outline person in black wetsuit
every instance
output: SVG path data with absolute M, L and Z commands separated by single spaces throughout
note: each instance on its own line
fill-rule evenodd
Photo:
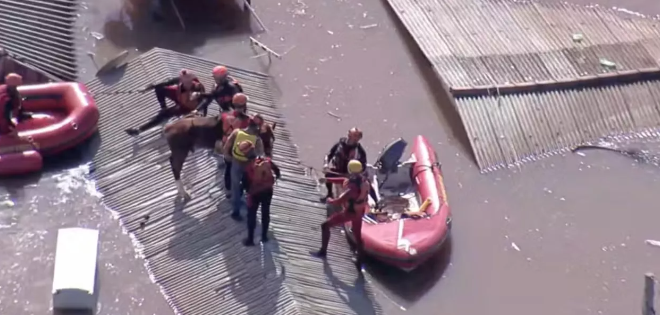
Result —
M 243 93 L 243 88 L 236 80 L 229 75 L 228 69 L 224 66 L 215 66 L 212 72 L 215 83 L 216 84 L 214 90 L 210 93 L 203 94 L 204 99 L 196 109 L 201 112 L 203 116 L 206 116 L 209 104 L 214 100 L 217 102 L 220 107 L 221 112 L 227 112 L 234 108 L 232 101 L 235 94 Z
M 205 91 L 204 86 L 191 71 L 183 69 L 180 73 L 178 78 L 171 79 L 165 82 L 147 86 L 143 91 L 154 90 L 161 108 L 159 113 L 146 123 L 138 128 L 130 128 L 125 131 L 130 135 L 135 136 L 142 132 L 165 122 L 174 117 L 188 114 L 196 110 L 202 95 Z M 175 106 L 167 108 L 166 99 L 172 100 L 175 104 Z
M 0 122 L 0 134 L 4 135 L 9 134 L 16 135 L 16 126 L 12 120 L 12 116 L 16 116 L 18 123 L 32 117 L 29 114 L 24 112 L 22 105 L 22 98 L 17 88 L 22 84 L 22 77 L 15 73 L 9 73 L 5 78 L 4 84 L 0 85 L 0 104 L 2 111 L 2 118 Z
M 354 127 L 349 130 L 347 137 L 342 137 L 338 142 L 333 145 L 325 159 L 324 169 L 325 177 L 327 178 L 340 177 L 348 177 L 348 163 L 352 160 L 358 160 L 363 166 L 363 172 L 367 162 L 367 156 L 366 152 L 359 142 L 362 138 L 363 134 L 361 130 Z M 324 204 L 328 198 L 333 197 L 333 185 L 330 181 L 326 181 L 327 195 L 319 200 Z M 377 202 L 378 200 L 374 190 L 370 189 L 369 195 Z

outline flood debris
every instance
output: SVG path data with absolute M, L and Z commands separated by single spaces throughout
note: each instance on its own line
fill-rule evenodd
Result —
M 359 27 L 362 29 L 367 29 L 374 28 L 378 26 L 378 24 L 369 24 L 367 25 L 363 25 Z
M 660 241 L 647 239 L 645 242 L 646 244 L 656 247 L 660 247 Z
M 607 59 L 603 58 L 600 59 L 600 64 L 604 67 L 610 69 L 615 69 L 617 64 Z
M 332 117 L 337 118 L 335 119 L 341 120 L 341 116 L 330 111 L 327 111 L 327 114 Z
M 520 249 L 515 242 L 512 242 L 511 245 L 511 247 L 515 250 L 519 252 L 521 251 Z
M 572 35 L 572 40 L 576 43 L 580 43 L 582 42 L 584 38 L 583 34 L 579 33 L 576 33 Z
M 100 40 L 104 39 L 104 35 L 100 33 L 96 32 L 91 32 L 90 35 L 95 38 L 95 39 Z

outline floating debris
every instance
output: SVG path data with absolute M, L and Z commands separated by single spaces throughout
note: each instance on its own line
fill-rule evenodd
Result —
M 600 59 L 600 64 L 605 67 L 611 69 L 617 68 L 616 67 L 616 63 L 613 62 L 607 59 L 603 58 Z
M 520 252 L 521 251 L 520 248 L 515 244 L 517 243 L 512 242 L 511 245 L 511 247 L 515 250 Z
M 327 112 L 328 115 L 338 119 L 342 119 L 340 118 L 342 117 L 330 111 Z
M 100 40 L 104 39 L 104 35 L 100 33 L 96 32 L 90 32 L 91 36 L 98 40 Z
M 660 241 L 654 240 L 646 240 L 645 243 L 652 246 L 659 247 L 660 247 Z
M 365 25 L 359 27 L 362 29 L 367 29 L 374 28 L 378 26 L 378 24 L 368 24 L 370 25 Z
M 576 43 L 580 43 L 582 42 L 584 38 L 583 34 L 577 33 L 576 33 L 572 35 L 572 40 Z
M 334 32 L 329 30 L 326 32 L 331 35 L 334 35 Z

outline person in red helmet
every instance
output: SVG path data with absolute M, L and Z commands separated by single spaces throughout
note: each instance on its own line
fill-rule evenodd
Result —
M 0 85 L 0 105 L 3 111 L 1 120 L 0 121 L 0 134 L 7 135 L 17 135 L 16 126 L 12 120 L 12 117 L 15 117 L 19 123 L 31 117 L 30 115 L 24 112 L 22 105 L 22 98 L 17 88 L 23 83 L 22 77 L 15 73 L 10 73 L 5 77 L 4 84 Z
M 322 258 L 326 257 L 330 236 L 330 229 L 350 221 L 353 234 L 356 244 L 356 254 L 354 261 L 360 269 L 363 256 L 363 245 L 361 236 L 362 220 L 366 208 L 368 203 L 368 197 L 371 186 L 368 180 L 363 174 L 363 163 L 354 159 L 347 162 L 348 178 L 331 178 L 325 179 L 329 182 L 344 184 L 344 192 L 336 199 L 328 198 L 328 204 L 342 206 L 342 211 L 333 214 L 321 225 L 322 235 L 322 244 L 320 250 L 311 252 L 311 255 Z
M 362 165 L 366 165 L 367 161 L 367 157 L 366 152 L 359 142 L 362 138 L 363 134 L 361 130 L 356 127 L 349 129 L 347 136 L 340 138 L 338 142 L 333 145 L 325 158 L 324 171 L 326 178 L 341 177 L 348 173 L 348 164 L 350 160 L 358 160 Z M 327 199 L 333 196 L 332 186 L 333 184 L 329 181 L 326 182 L 327 194 L 325 197 L 321 198 L 321 202 L 325 203 Z
M 224 66 L 217 66 L 213 68 L 212 74 L 215 82 L 215 86 L 212 92 L 204 95 L 204 99 L 196 109 L 201 112 L 203 116 L 207 116 L 208 106 L 214 99 L 220 107 L 221 112 L 227 112 L 234 108 L 233 103 L 233 97 L 239 93 L 243 93 L 242 86 L 233 78 L 229 74 L 228 69 Z
M 279 167 L 268 157 L 256 156 L 248 152 L 254 148 L 248 141 L 247 145 L 241 148 L 242 152 L 248 156 L 249 161 L 245 168 L 243 180 L 243 187 L 246 192 L 247 202 L 247 222 L 248 234 L 243 243 L 246 246 L 254 246 L 254 231 L 256 227 L 256 215 L 260 205 L 261 207 L 261 229 L 262 227 L 261 239 L 262 243 L 268 242 L 268 229 L 270 221 L 270 207 L 273 195 L 273 188 L 276 180 L 282 176 Z
M 222 143 L 226 143 L 234 130 L 239 129 L 244 129 L 248 127 L 250 122 L 250 118 L 247 114 L 247 107 L 248 97 L 242 93 L 237 93 L 232 98 L 232 103 L 235 110 L 228 112 L 223 112 L 221 116 L 223 131 Z M 228 197 L 231 197 L 231 175 L 232 161 L 229 157 L 224 157 L 224 180 L 225 190 Z
M 142 132 L 165 122 L 171 118 L 191 113 L 196 110 L 205 88 L 193 72 L 184 69 L 180 72 L 178 77 L 158 84 L 148 86 L 143 91 L 154 89 L 156 96 L 161 108 L 160 112 L 149 121 L 143 125 L 137 128 L 130 128 L 125 131 L 130 135 L 135 136 Z M 166 99 L 172 100 L 175 104 L 175 106 L 167 108 Z

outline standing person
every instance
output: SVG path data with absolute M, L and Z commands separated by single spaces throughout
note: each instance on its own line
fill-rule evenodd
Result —
M 254 156 L 249 150 L 253 149 L 249 143 L 240 149 L 248 149 L 242 153 L 247 154 L 249 161 L 245 169 L 245 173 L 243 179 L 243 184 L 247 197 L 247 221 L 248 235 L 244 242 L 245 246 L 254 246 L 254 231 L 256 227 L 256 218 L 259 207 L 261 204 L 261 221 L 262 230 L 261 239 L 262 243 L 268 242 L 268 238 L 267 234 L 270 221 L 270 208 L 275 180 L 280 179 L 281 175 L 280 169 L 277 166 L 269 157 Z
M 250 118 L 247 114 L 247 104 L 248 98 L 244 93 L 239 93 L 232 96 L 233 111 L 223 112 L 220 117 L 222 121 L 223 131 L 222 143 L 225 144 L 234 130 L 247 128 L 250 122 Z M 225 191 L 228 197 L 231 198 L 231 167 L 232 163 L 230 158 L 223 156 L 224 160 L 224 179 Z
M 130 128 L 125 131 L 130 135 L 136 136 L 145 131 L 165 122 L 171 118 L 191 113 L 197 108 L 202 94 L 205 90 L 204 86 L 198 79 L 195 74 L 188 70 L 182 69 L 178 77 L 158 84 L 148 86 L 145 90 L 154 89 L 158 101 L 161 108 L 158 114 L 145 124 L 137 128 Z M 172 100 L 175 104 L 175 106 L 167 108 L 166 99 Z
M 325 158 L 324 170 L 325 178 L 340 177 L 348 173 L 347 167 L 350 160 L 358 160 L 362 165 L 366 165 L 367 161 L 367 157 L 366 152 L 359 142 L 362 138 L 363 134 L 361 130 L 356 127 L 349 129 L 347 136 L 340 138 L 338 142 L 333 145 Z M 333 196 L 332 185 L 333 185 L 330 181 L 326 181 L 327 195 L 319 200 L 323 203 L 325 203 L 327 199 Z
M 231 165 L 230 173 L 231 181 L 231 196 L 232 212 L 231 217 L 235 220 L 239 221 L 243 219 L 240 214 L 240 210 L 242 205 L 242 188 L 241 183 L 245 168 L 249 161 L 247 156 L 240 150 L 240 144 L 246 142 L 251 143 L 254 148 L 254 153 L 259 156 L 264 154 L 263 143 L 259 135 L 259 128 L 256 122 L 251 118 L 248 127 L 244 129 L 236 129 L 232 132 L 223 146 L 223 154 L 226 160 L 229 160 Z
M 17 135 L 16 126 L 12 120 L 12 117 L 15 117 L 19 123 L 24 120 L 31 118 L 29 114 L 25 113 L 22 106 L 22 98 L 17 88 L 23 83 L 22 76 L 15 73 L 9 73 L 5 78 L 5 83 L 0 86 L 0 104 L 2 111 L 2 117 L 0 123 L 0 134 L 5 135 Z
M 212 92 L 204 95 L 205 98 L 196 109 L 201 112 L 203 116 L 206 116 L 209 104 L 214 100 L 218 103 L 221 112 L 228 112 L 232 109 L 234 109 L 233 98 L 239 93 L 243 93 L 243 88 L 236 80 L 229 75 L 228 69 L 224 66 L 217 66 L 213 68 L 212 74 L 215 82 L 215 86 Z
M 347 167 L 349 174 L 348 179 L 340 178 L 328 178 L 327 181 L 338 182 L 343 182 L 345 189 L 343 193 L 336 199 L 328 198 L 328 203 L 332 205 L 341 205 L 342 211 L 333 214 L 321 225 L 322 235 L 322 242 L 321 247 L 318 251 L 310 252 L 314 257 L 325 258 L 327 254 L 327 249 L 330 238 L 330 229 L 350 221 L 352 230 L 356 245 L 356 251 L 354 261 L 359 270 L 361 267 L 362 259 L 364 255 L 362 239 L 361 235 L 362 221 L 363 216 L 368 203 L 368 196 L 370 188 L 369 182 L 362 174 L 363 164 L 357 160 L 350 160 Z

